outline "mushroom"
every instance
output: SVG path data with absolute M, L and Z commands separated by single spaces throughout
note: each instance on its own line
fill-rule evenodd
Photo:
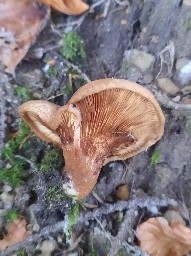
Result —
M 45 141 L 51 141 L 63 149 L 65 161 L 65 165 L 63 173 L 69 178 L 68 182 L 62 186 L 66 193 L 80 199 L 82 199 L 89 194 L 96 184 L 101 168 L 109 162 L 117 160 L 123 160 L 133 156 L 146 149 L 160 139 L 163 133 L 165 119 L 160 107 L 152 94 L 145 88 L 133 82 L 125 80 L 108 78 L 94 81 L 83 86 L 76 92 L 65 106 L 60 107 L 46 101 L 30 101 L 22 105 L 19 110 L 20 116 L 26 121 L 33 131 Z
M 39 2 L 49 5 L 54 8 L 61 12 L 62 12 L 69 15 L 77 15 L 82 13 L 88 10 L 89 6 L 89 5 L 81 0 L 36 0 Z

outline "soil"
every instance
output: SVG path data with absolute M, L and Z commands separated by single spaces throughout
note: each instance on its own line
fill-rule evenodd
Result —
M 85 15 L 83 21 L 80 25 L 79 17 L 69 17 L 53 10 L 51 19 L 39 36 L 26 57 L 16 68 L 15 77 L 7 74 L 1 66 L 1 82 L 0 95 L 1 99 L 0 112 L 0 148 L 3 148 L 10 134 L 18 130 L 20 119 L 17 110 L 22 101 L 15 93 L 16 85 L 25 86 L 34 99 L 47 99 L 54 96 L 53 101 L 58 104 L 65 104 L 73 92 L 81 86 L 79 82 L 73 82 L 73 91 L 70 95 L 66 92 L 66 87 L 69 81 L 67 63 L 59 53 L 59 46 L 55 49 L 60 40 L 60 36 L 72 29 L 76 31 L 84 40 L 86 55 L 84 60 L 73 64 L 82 70 L 83 76 L 93 80 L 109 77 L 122 78 L 135 81 L 152 90 L 160 90 L 156 79 L 165 77 L 172 81 L 178 89 L 176 93 L 170 93 L 164 89 L 161 93 L 180 105 L 183 97 L 191 98 L 191 90 L 184 94 L 182 89 L 191 84 L 191 77 L 185 78 L 185 82 L 180 81 L 178 62 L 185 59 L 191 60 L 191 31 L 190 27 L 191 13 L 191 7 L 183 4 L 182 1 L 173 0 L 147 1 L 139 0 L 118 2 L 107 0 Z M 80 211 L 92 211 L 92 204 L 98 209 L 106 203 L 113 204 L 117 202 L 116 191 L 119 185 L 127 184 L 130 192 L 130 200 L 144 196 L 163 198 L 168 197 L 177 201 L 181 206 L 179 210 L 186 223 L 190 223 L 191 195 L 190 183 L 191 179 L 191 107 L 186 110 L 169 108 L 163 104 L 162 108 L 166 118 L 165 131 L 162 139 L 149 149 L 128 160 L 113 162 L 103 168 L 94 191 L 99 196 L 98 200 L 91 194 L 85 200 L 86 205 Z M 48 188 L 56 185 L 61 187 L 64 179 L 61 175 L 61 170 L 52 170 L 46 173 L 35 171 L 33 167 L 28 164 L 26 170 L 25 185 L 18 189 L 11 189 L 15 196 L 11 206 L 19 209 L 31 225 L 38 224 L 41 230 L 64 220 L 74 200 L 67 198 L 58 202 L 48 201 L 47 196 Z M 117 222 L 116 211 L 109 215 L 102 215 L 99 219 L 88 222 L 81 222 L 76 225 L 73 232 L 73 236 L 83 235 L 82 241 L 77 244 L 73 251 L 63 254 L 62 250 L 66 251 L 69 245 L 65 243 L 63 231 L 58 229 L 47 235 L 42 234 L 39 241 L 34 241 L 33 246 L 28 243 L 26 249 L 28 255 L 38 255 L 39 251 L 35 246 L 40 242 L 51 237 L 57 241 L 57 246 L 51 255 L 107 255 L 109 248 L 108 234 L 114 237 L 118 234 L 119 225 Z M 22 153 L 24 157 L 30 159 L 31 155 L 35 154 L 37 167 L 46 151 L 51 150 L 52 146 L 45 143 L 33 135 L 30 149 Z M 153 56 L 154 62 L 149 67 L 141 70 L 138 63 L 131 63 L 127 58 L 127 51 L 132 51 L 136 49 Z M 56 77 L 44 71 L 47 58 L 56 59 L 56 65 L 59 75 Z M 162 214 L 171 207 L 167 205 L 165 207 L 157 208 L 159 212 L 155 213 L 139 209 L 140 218 L 145 219 Z M 123 251 L 119 255 L 139 255 L 134 239 L 131 243 L 135 250 L 128 253 Z M 161 154 L 156 164 L 151 164 L 151 157 L 157 149 Z M 34 55 L 34 50 L 42 48 L 44 52 L 43 57 L 39 59 Z M 77 20 L 79 25 L 70 25 Z M 2 227 L 4 218 L 0 215 Z M 135 229 L 138 221 L 131 226 Z M 109 10 L 105 9 L 110 1 Z M 1 187 L 2 194 L 4 185 L 2 182 Z M 0 166 L 3 166 L 3 160 L 1 160 Z M 62 238 L 62 242 L 58 242 L 60 237 Z M 124 239 L 128 242 L 128 236 Z M 58 93 L 63 95 L 57 97 Z

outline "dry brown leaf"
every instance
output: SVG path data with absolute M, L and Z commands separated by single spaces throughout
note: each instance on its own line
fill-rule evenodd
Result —
M 187 254 L 191 249 L 191 230 L 183 225 L 182 223 L 178 222 L 173 222 L 169 225 L 166 219 L 162 217 L 155 218 L 151 218 L 137 227 L 137 237 L 141 243 L 141 247 L 144 252 L 148 252 L 154 256 L 182 256 Z
M 50 12 L 49 7 L 42 5 L 35 4 L 32 0 L 24 0 L 20 1 L 10 0 L 0 0 L 0 8 L 1 12 L 0 19 L 0 60 L 7 68 L 7 72 L 14 74 L 15 68 L 19 62 L 23 59 L 32 43 L 35 41 L 37 35 L 41 31 L 45 24 Z
M 120 185 L 117 189 L 116 194 L 119 199 L 127 201 L 128 199 L 129 201 L 129 190 L 127 185 L 125 183 L 124 185 Z
M 0 250 L 4 250 L 7 246 L 10 246 L 17 243 L 22 241 L 26 239 L 31 233 L 32 232 L 26 231 L 26 220 L 24 219 L 17 219 L 12 222 L 8 224 L 7 230 L 7 234 L 5 235 L 3 240 L 0 240 Z
M 62 12 L 69 15 L 75 15 L 80 14 L 88 10 L 89 6 L 89 5 L 85 3 L 81 0 L 36 0 L 39 2 L 49 5 L 54 8 L 61 12 Z

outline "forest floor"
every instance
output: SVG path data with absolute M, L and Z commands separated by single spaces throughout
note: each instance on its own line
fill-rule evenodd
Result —
M 18 187 L 10 184 L 10 177 L 6 178 L 0 173 L 0 233 L 2 239 L 7 221 L 7 212 L 15 208 L 27 221 L 27 229 L 32 231 L 32 235 L 24 241 L 12 246 L 0 253 L 0 255 L 69 255 L 73 256 L 82 255 L 101 256 L 110 255 L 148 255 L 143 253 L 138 245 L 135 232 L 138 223 L 155 216 L 163 216 L 167 210 L 177 210 L 188 226 L 191 225 L 190 213 L 191 209 L 191 191 L 190 187 L 191 175 L 191 21 L 191 7 L 177 0 L 135 0 L 131 1 L 105 0 L 103 1 L 89 1 L 91 10 L 80 16 L 67 16 L 57 12 L 52 12 L 51 19 L 36 41 L 25 58 L 16 68 L 15 78 L 7 74 L 1 66 L 0 96 L 1 100 L 0 111 L 0 146 L 1 152 L 5 152 L 6 144 L 13 136 L 17 136 L 21 120 L 18 114 L 18 107 L 27 99 L 49 99 L 56 104 L 63 105 L 79 87 L 93 80 L 110 77 L 126 79 L 139 83 L 152 91 L 161 106 L 166 118 L 165 131 L 162 139 L 149 149 L 128 160 L 113 162 L 103 167 L 97 184 L 92 194 L 87 197 L 84 201 L 79 203 L 63 195 L 61 188 L 62 184 L 61 172 L 63 167 L 62 153 L 42 141 L 33 134 L 28 132 L 26 127 L 22 128 L 24 139 L 14 153 L 11 163 L 17 172 L 20 162 L 14 162 L 19 159 L 24 170 L 19 177 L 23 183 Z M 62 38 L 68 31 L 74 31 L 84 40 L 85 57 L 70 61 L 63 57 L 60 53 Z M 117 197 L 116 192 L 119 186 L 126 184 L 128 188 L 128 200 L 124 201 Z M 0 167 L 7 169 L 12 168 L 9 161 L 5 161 L 2 156 Z M 66 222 L 77 223 L 72 227 L 66 227 Z M 55 60 L 55 66 L 47 66 L 50 60 Z

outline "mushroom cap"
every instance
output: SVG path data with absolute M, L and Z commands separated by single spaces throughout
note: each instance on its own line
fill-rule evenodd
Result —
M 106 150 L 105 155 L 104 165 L 111 161 L 118 160 L 123 160 L 133 156 L 152 145 L 163 136 L 165 119 L 160 107 L 156 100 L 150 91 L 138 84 L 126 80 L 109 78 L 94 81 L 87 84 L 78 89 L 76 92 L 65 106 L 59 109 L 59 112 L 63 114 L 66 111 L 72 106 L 75 106 L 81 114 L 80 144 L 81 150 L 89 151 L 88 155 L 91 155 L 91 151 L 92 145 L 100 148 L 100 154 L 104 154 L 103 150 Z
M 42 3 L 47 4 L 61 12 L 62 12 L 69 15 L 77 15 L 82 13 L 88 10 L 89 7 L 90 6 L 81 0 L 37 0 L 37 1 Z
M 61 144 L 60 138 L 55 131 L 57 127 L 59 122 L 60 121 L 56 119 L 56 115 L 58 108 L 59 110 L 59 106 L 56 105 L 44 100 L 31 100 L 21 105 L 19 109 L 19 113 L 21 117 L 38 136 L 43 140 L 47 142 L 51 142 L 61 148 L 62 146 L 62 142 Z

